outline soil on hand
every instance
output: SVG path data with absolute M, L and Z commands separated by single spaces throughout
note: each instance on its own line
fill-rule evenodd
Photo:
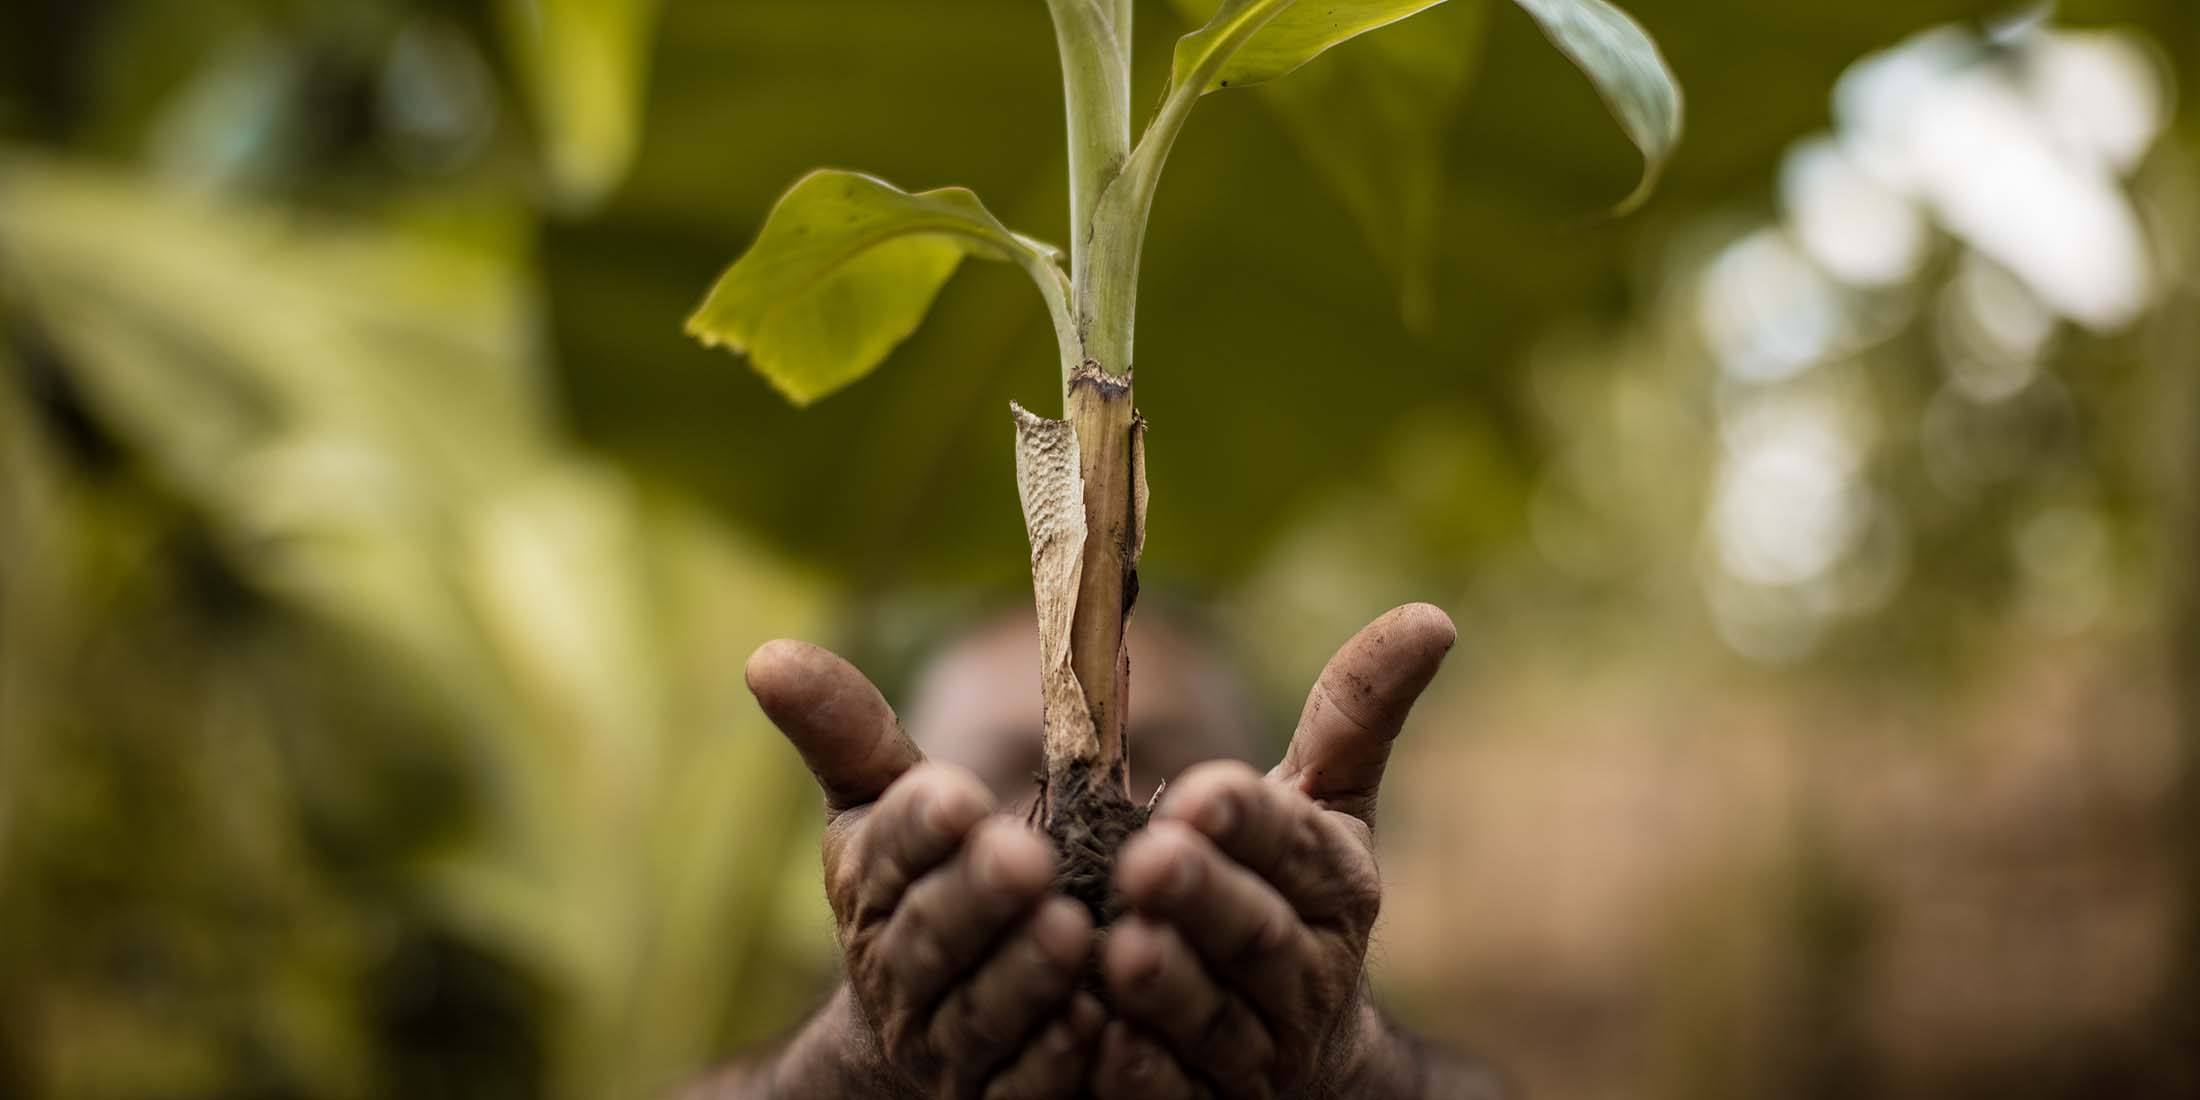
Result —
M 1100 928 L 1122 912 L 1122 902 L 1113 885 L 1113 865 L 1116 852 L 1127 838 L 1147 822 L 1148 810 L 1130 802 L 1121 779 L 1080 761 L 1069 764 L 1051 791 L 1042 790 L 1041 806 L 1051 806 L 1051 815 L 1043 827 L 1061 855 L 1060 886 L 1064 893 L 1085 905 Z

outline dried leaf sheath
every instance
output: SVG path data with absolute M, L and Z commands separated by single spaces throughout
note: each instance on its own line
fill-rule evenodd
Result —
M 1076 434 L 1068 422 L 1042 418 L 1013 403 L 1018 488 L 1031 549 L 1032 573 L 1040 639 L 1045 760 L 1096 759 L 1100 750 L 1096 728 L 1071 663 L 1071 631 L 1077 600 L 1086 530 Z
M 1132 408 L 1129 379 L 1113 379 L 1088 366 L 1073 375 L 1068 396 L 1069 419 L 1054 422 L 1014 406 L 1018 483 L 1030 543 L 1040 644 L 1045 764 L 1039 816 L 1063 855 L 1063 888 L 1104 919 L 1115 911 L 1109 886 L 1114 851 L 1145 817 L 1129 800 L 1124 723 L 1130 678 L 1123 634 L 1136 592 L 1136 565 L 1143 543 L 1146 498 L 1142 422 Z

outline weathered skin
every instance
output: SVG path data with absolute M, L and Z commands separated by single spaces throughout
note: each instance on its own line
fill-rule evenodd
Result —
M 1415 1042 L 1381 1017 L 1365 992 L 1364 954 L 1381 898 L 1373 847 L 1373 812 L 1392 741 L 1456 637 L 1448 617 L 1427 604 L 1390 611 L 1346 642 L 1315 683 L 1283 761 L 1264 776 L 1242 761 L 1251 741 L 1243 705 L 1212 657 L 1182 634 L 1134 624 L 1131 645 L 1140 680 L 1130 738 L 1135 797 L 1174 775 L 1150 825 L 1122 849 L 1116 881 L 1132 909 L 1097 942 L 1108 1008 L 1080 987 L 1097 938 L 1081 906 L 1049 890 L 1056 865 L 1044 840 L 1021 824 L 1038 755 L 1038 703 L 1031 690 L 1036 663 L 1028 627 L 982 630 L 941 659 L 919 688 L 916 726 L 931 763 L 861 673 L 824 650 L 794 642 L 772 642 L 751 658 L 748 681 L 763 707 L 803 756 L 826 794 L 825 877 L 843 948 L 846 984 L 786 1045 L 697 1085 L 696 1096 L 1126 1097 L 1495 1097 L 1503 1094 L 1486 1068 Z

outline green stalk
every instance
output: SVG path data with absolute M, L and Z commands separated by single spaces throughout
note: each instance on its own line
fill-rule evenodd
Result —
M 1122 719 L 1129 691 L 1123 632 L 1136 582 L 1138 431 L 1130 386 L 1129 325 L 1135 303 L 1135 252 L 1144 218 L 1127 219 L 1110 205 L 1129 160 L 1130 0 L 1050 0 L 1062 62 L 1069 141 L 1071 241 L 1071 305 L 1077 349 L 1063 358 L 1064 416 L 1076 436 L 1084 530 L 1068 644 L 1070 664 L 1092 726 L 1090 736 L 1048 740 L 1043 815 L 1072 865 L 1072 889 L 1098 911 L 1105 907 L 1107 863 L 1131 820 Z M 1133 253 L 1131 271 L 1118 267 L 1127 241 Z
M 1215 48 L 1170 94 L 1134 148 L 1129 136 L 1130 0 L 1050 0 L 1064 72 L 1071 184 L 1070 326 L 1077 344 L 1073 359 L 1064 340 L 1064 420 L 1075 441 L 1082 538 L 1072 600 L 1068 574 L 1038 565 L 1053 543 L 1034 528 L 1035 582 L 1043 627 L 1042 654 L 1050 663 L 1063 654 L 1076 684 L 1041 685 L 1049 700 L 1041 818 L 1064 854 L 1064 887 L 1104 919 L 1112 912 L 1110 872 L 1114 850 L 1145 815 L 1129 802 L 1124 722 L 1130 691 L 1125 629 L 1137 589 L 1136 571 L 1144 527 L 1143 424 L 1133 404 L 1132 377 L 1138 270 L 1145 232 L 1162 167 L 1200 92 L 1231 53 L 1289 2 L 1269 0 L 1238 10 Z M 1050 609 L 1073 605 L 1065 640 Z M 1026 500 L 1049 497 L 1043 484 Z

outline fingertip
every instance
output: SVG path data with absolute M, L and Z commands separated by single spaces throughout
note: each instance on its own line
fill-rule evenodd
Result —
M 1436 605 L 1424 602 L 1414 602 L 1399 606 L 1377 620 L 1378 624 L 1388 621 L 1406 638 L 1420 643 L 1422 648 L 1433 650 L 1439 658 L 1455 645 L 1458 635 L 1457 627 L 1448 614 Z
M 1089 992 L 1080 991 L 1073 998 L 1068 1011 L 1067 1019 L 1073 1032 L 1081 1039 L 1088 1040 L 1098 1034 L 1107 1020 L 1106 1012 L 1100 1001 Z
M 885 801 L 907 817 L 902 819 L 925 837 L 939 843 L 951 842 L 966 835 L 992 812 L 994 799 L 982 783 L 964 769 L 948 764 L 924 763 L 908 770 L 886 790 Z
M 745 664 L 744 680 L 751 693 L 768 712 L 774 712 L 810 678 L 802 675 L 803 668 L 817 665 L 822 648 L 798 640 L 782 638 L 765 642 L 752 653 Z
M 891 708 L 867 678 L 851 664 L 822 647 L 792 639 L 776 639 L 759 647 L 745 664 L 744 681 L 767 717 L 792 743 L 826 794 L 828 807 L 839 810 L 870 801 L 923 757 L 902 733 Z
M 1161 1059 L 1165 1056 L 1161 1048 L 1148 1036 L 1118 1019 L 1109 1025 L 1110 1034 L 1117 1037 L 1114 1041 L 1122 1063 L 1126 1083 L 1135 1086 L 1152 1086 L 1160 1079 Z
M 1385 743 L 1396 736 L 1417 699 L 1430 684 L 1457 637 L 1456 627 L 1443 611 L 1431 604 L 1417 603 L 1399 606 L 1374 620 L 1345 643 L 1322 670 L 1301 717 L 1291 752 L 1324 747 L 1300 744 L 1302 738 L 1341 739 L 1335 747 L 1350 755 L 1365 753 L 1364 739 Z
M 1244 762 L 1231 760 L 1203 762 L 1187 770 L 1169 786 L 1155 812 L 1155 818 L 1185 822 L 1208 836 L 1218 838 L 1228 835 L 1243 816 L 1239 793 L 1248 785 L 1264 782 L 1260 773 Z
M 1117 884 L 1132 904 L 1142 906 L 1166 904 L 1187 894 L 1196 880 L 1198 835 L 1190 826 L 1178 821 L 1156 821 L 1130 839 L 1119 852 L 1117 863 Z
M 1099 1044 L 1103 1060 L 1123 1075 L 1135 1078 L 1137 1071 L 1133 1058 L 1136 1037 L 1129 1024 L 1122 1019 L 1110 1017 L 1101 1031 Z
M 1071 1022 L 1067 1018 L 1057 1020 L 1046 1027 L 1042 1041 L 1047 1055 L 1054 1058 L 1067 1058 L 1073 1056 L 1085 1038 L 1076 1032 Z
M 1408 603 L 1383 614 L 1357 633 L 1339 653 L 1345 682 L 1368 697 L 1363 700 L 1382 710 L 1402 704 L 1409 707 L 1457 642 L 1457 628 L 1446 612 L 1430 603 Z
M 971 841 L 971 860 L 977 883 L 982 887 L 1015 896 L 1038 894 L 1051 884 L 1055 874 L 1054 851 L 1029 828 L 1005 818 L 993 818 L 982 825 Z
M 1110 931 L 1105 948 L 1103 971 L 1110 991 L 1119 997 L 1126 997 L 1158 976 L 1162 963 L 1162 946 L 1157 927 L 1147 920 L 1134 916 L 1117 923 Z
M 1033 919 L 1032 934 L 1037 946 L 1052 961 L 1066 970 L 1081 969 L 1090 953 L 1093 925 L 1084 905 L 1065 897 L 1055 897 L 1043 902 Z
M 927 826 L 939 831 L 958 835 L 967 832 L 986 818 L 995 809 L 995 801 L 989 789 L 967 770 L 948 764 L 928 764 L 921 767 L 925 822 Z

